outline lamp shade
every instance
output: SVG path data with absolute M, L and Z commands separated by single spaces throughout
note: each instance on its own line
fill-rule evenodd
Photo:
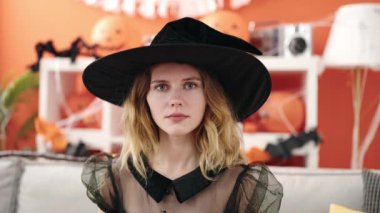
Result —
M 364 3 L 362 4 L 353 4 L 345 5 L 339 8 L 336 14 L 323 56 L 323 61 L 324 65 L 329 67 L 344 68 L 364 67 L 371 68 L 375 70 L 380 70 L 380 3 Z

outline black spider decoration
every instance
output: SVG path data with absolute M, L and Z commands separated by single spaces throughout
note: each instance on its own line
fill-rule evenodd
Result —
M 83 41 L 84 40 L 79 37 L 78 38 L 74 40 L 71 44 L 70 48 L 65 50 L 59 51 L 58 52 L 54 46 L 54 45 L 52 40 L 50 40 L 45 43 L 40 42 L 35 45 L 35 49 L 37 54 L 37 60 L 38 61 L 33 64 L 28 66 L 33 72 L 38 72 L 39 68 L 40 61 L 42 57 L 44 52 L 48 52 L 52 54 L 57 57 L 70 57 L 72 63 L 73 62 L 74 63 L 76 59 L 79 54 L 82 54 L 95 57 L 95 58 L 99 58 L 99 57 L 96 53 L 96 51 L 97 45 L 89 45 Z

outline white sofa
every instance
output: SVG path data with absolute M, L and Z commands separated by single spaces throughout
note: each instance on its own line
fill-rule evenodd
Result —
M 3 213 L 75 213 L 93 213 L 97 212 L 97 207 L 92 203 L 88 199 L 80 178 L 82 167 L 82 162 L 73 162 L 41 159 L 37 160 L 32 160 L 19 157 L 2 157 L 0 160 L 0 212 Z M 284 195 L 280 212 L 289 213 L 321 213 L 328 212 L 330 203 L 334 203 L 355 209 L 360 210 L 362 206 L 363 198 L 363 184 L 360 170 L 322 169 L 310 170 L 302 168 L 276 167 L 271 167 L 272 171 L 284 187 Z
M 333 203 L 357 210 L 361 210 L 363 203 L 363 183 L 361 170 L 333 169 L 314 169 L 276 167 L 271 169 L 279 181 L 283 185 L 284 195 L 280 211 L 286 213 L 319 213 L 329 212 L 329 206 Z

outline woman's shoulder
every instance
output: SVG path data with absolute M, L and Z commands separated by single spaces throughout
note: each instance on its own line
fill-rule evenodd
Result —
M 82 175 L 82 182 L 86 182 L 89 180 L 96 178 L 98 182 L 97 181 L 97 185 L 101 186 L 102 185 L 106 183 L 104 182 L 108 180 L 116 176 L 117 176 L 118 172 L 117 168 L 119 168 L 119 162 L 118 158 L 102 152 L 103 153 L 98 153 L 90 156 L 85 162 L 83 166 Z
M 110 161 L 111 163 L 113 159 L 115 158 L 110 155 L 106 153 L 102 152 L 100 153 L 94 154 L 88 157 L 84 164 L 84 167 L 87 168 L 106 168 Z
M 91 201 L 98 205 L 99 208 L 106 212 L 115 212 L 114 210 L 118 205 L 118 192 L 117 188 L 118 170 L 117 168 L 118 164 L 118 159 L 108 154 L 104 153 L 100 153 L 91 156 L 87 159 L 83 166 L 81 178 L 82 182 L 86 188 L 87 192 L 87 195 Z
M 240 168 L 240 172 L 236 180 L 234 189 L 233 190 L 228 203 L 228 209 L 238 212 L 278 212 L 281 202 L 283 195 L 283 189 L 281 184 L 276 178 L 270 170 L 264 163 L 256 162 L 237 166 L 235 166 Z
M 267 191 L 272 194 L 277 196 L 281 196 L 282 198 L 283 190 L 282 186 L 281 184 L 270 170 L 270 169 L 266 164 L 259 162 L 252 162 L 252 163 L 241 165 L 242 168 L 243 166 L 243 170 L 240 174 L 237 180 L 237 184 L 244 185 L 242 186 L 249 185 L 255 185 L 255 191 L 259 191 L 260 190 L 258 189 Z
M 118 156 L 114 156 L 107 153 L 102 152 L 89 156 L 85 163 L 84 162 L 83 173 L 86 171 L 98 174 L 100 174 L 117 175 L 121 162 L 120 158 Z
M 242 170 L 241 175 L 248 178 L 252 178 L 256 180 L 261 180 L 264 178 L 275 178 L 272 180 L 276 180 L 274 175 L 270 170 L 270 169 L 265 163 L 259 162 L 251 162 L 251 163 L 239 165 L 242 167 L 243 167 L 243 172 Z

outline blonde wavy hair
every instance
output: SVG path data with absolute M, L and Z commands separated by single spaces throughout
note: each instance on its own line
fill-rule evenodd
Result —
M 221 86 L 216 80 L 212 79 L 210 75 L 200 69 L 192 66 L 198 70 L 202 79 L 206 105 L 204 117 L 199 126 L 195 129 L 196 141 L 196 148 L 200 155 L 199 164 L 203 176 L 210 180 L 214 179 L 208 175 L 208 172 L 218 172 L 225 167 L 229 167 L 246 162 L 240 149 L 241 135 L 235 117 Z M 146 179 L 147 175 L 147 169 L 144 163 L 144 157 L 156 153 L 159 146 L 159 134 L 158 128 L 153 119 L 146 99 L 150 86 L 152 67 L 138 75 L 135 79 L 129 95 L 124 103 L 123 122 L 126 139 L 120 154 L 121 161 L 123 169 L 130 157 L 133 164 L 138 172 Z

